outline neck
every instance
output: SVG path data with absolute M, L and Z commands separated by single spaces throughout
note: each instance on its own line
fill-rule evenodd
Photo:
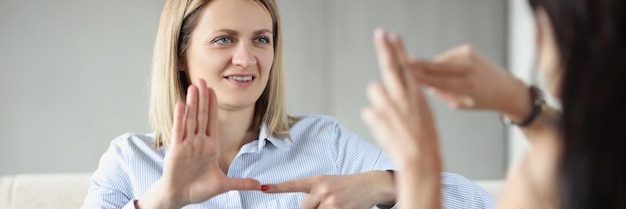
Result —
M 249 131 L 250 126 L 252 122 L 252 118 L 254 113 L 254 106 L 245 109 L 237 110 L 220 109 L 218 113 L 219 121 L 219 128 L 220 146 L 222 153 L 237 153 L 243 145 L 252 141 L 258 137 L 258 133 L 253 133 Z

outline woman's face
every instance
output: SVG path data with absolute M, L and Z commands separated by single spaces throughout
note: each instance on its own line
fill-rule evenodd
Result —
M 539 9 L 536 13 L 537 26 L 536 35 L 537 56 L 538 60 L 539 70 L 544 74 L 547 89 L 552 96 L 558 98 L 558 95 L 561 77 L 560 77 L 562 69 L 561 60 L 554 36 L 553 29 L 545 10 Z
M 185 55 L 184 70 L 187 71 L 191 82 L 196 85 L 199 79 L 203 79 L 207 82 L 207 86 L 214 89 L 218 100 L 218 106 L 222 109 L 235 110 L 254 107 L 254 103 L 261 95 L 267 84 L 274 56 L 273 42 L 272 19 L 269 13 L 261 3 L 251 0 L 215 0 L 207 5 L 191 35 L 190 45 Z

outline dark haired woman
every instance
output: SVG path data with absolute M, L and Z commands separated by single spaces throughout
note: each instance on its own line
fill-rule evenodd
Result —
M 619 0 L 529 0 L 536 17 L 538 66 L 546 79 L 546 91 L 561 102 L 561 111 L 546 107 L 540 91 L 534 87 L 529 87 L 503 70 L 486 60 L 470 46 L 461 46 L 444 53 L 432 61 L 419 60 L 407 55 L 398 36 L 380 31 L 376 32 L 375 38 L 384 85 L 374 83 L 367 89 L 371 105 L 363 110 L 362 117 L 398 166 L 397 178 L 401 208 L 439 208 L 440 192 L 438 174 L 442 168 L 437 135 L 432 114 L 421 90 L 422 84 L 431 87 L 435 94 L 455 108 L 495 110 L 502 113 L 509 124 L 519 126 L 531 143 L 532 148 L 519 166 L 508 175 L 505 188 L 498 201 L 498 207 L 504 208 L 626 208 L 626 183 L 624 179 L 626 168 L 626 141 L 623 136 L 626 114 L 626 2 Z

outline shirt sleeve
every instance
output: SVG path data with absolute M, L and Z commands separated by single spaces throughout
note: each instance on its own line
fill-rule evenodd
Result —
M 91 177 L 91 183 L 86 196 L 84 204 L 80 209 L 104 209 L 135 208 L 134 205 L 132 186 L 129 176 L 125 168 L 127 164 L 125 162 L 124 151 L 118 144 L 119 140 L 114 140 L 106 152 L 101 157 L 98 167 Z
M 382 150 L 358 136 L 354 133 L 350 131 L 335 120 L 334 121 L 334 138 L 335 140 L 332 149 L 336 162 L 335 162 L 341 175 L 350 174 L 361 173 L 373 170 L 381 170 L 385 171 L 390 170 L 396 170 L 390 159 Z M 372 208 L 388 209 L 391 208 L 397 208 L 397 205 L 391 206 L 378 205 Z
M 390 159 L 382 150 L 351 132 L 335 120 L 334 123 L 334 128 L 335 140 L 332 149 L 336 162 L 340 174 L 349 174 L 360 173 L 373 170 L 395 170 L 395 167 Z
M 442 205 L 447 209 L 463 209 L 467 208 L 488 209 L 495 208 L 495 200 L 486 190 L 461 175 L 453 173 L 442 173 Z
M 359 173 L 374 170 L 397 170 L 391 160 L 382 150 L 370 143 L 357 136 L 335 121 L 334 130 L 336 140 L 333 149 L 337 165 L 341 174 L 348 174 Z M 442 173 L 442 205 L 447 209 L 463 209 L 468 208 L 487 209 L 495 207 L 495 200 L 487 191 L 466 178 L 460 175 L 452 173 Z M 397 208 L 396 204 L 391 208 Z M 378 208 L 385 208 L 383 205 Z

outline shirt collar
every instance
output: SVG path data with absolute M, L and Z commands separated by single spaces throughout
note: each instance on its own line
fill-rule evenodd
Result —
M 268 140 L 272 145 L 273 145 L 281 149 L 288 150 L 291 148 L 292 142 L 289 138 L 278 138 L 272 135 L 268 135 L 269 130 L 266 125 L 267 124 L 263 124 L 259 132 L 259 138 L 258 149 L 260 150 L 264 147 L 266 146 Z

